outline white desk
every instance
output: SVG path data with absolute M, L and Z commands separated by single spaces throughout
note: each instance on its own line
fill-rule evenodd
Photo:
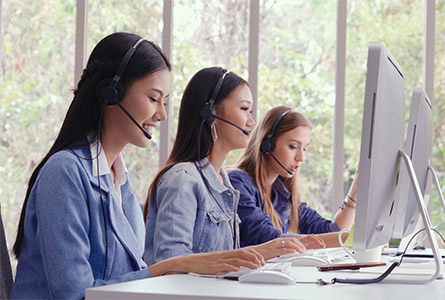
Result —
M 340 299 L 344 300 L 355 299 L 445 299 L 445 280 L 439 279 L 428 284 L 418 285 L 381 283 L 364 285 L 338 284 L 322 286 L 314 284 L 306 284 L 298 283 L 294 285 L 249 284 L 226 280 L 210 278 L 200 278 L 189 275 L 170 275 L 161 277 L 140 280 L 87 289 L 86 294 L 86 299 L 189 299 L 210 299 L 214 300 L 223 299 Z M 314 267 L 293 267 L 292 274 L 298 281 L 309 281 L 321 278 L 327 282 L 334 277 L 343 278 L 361 277 L 366 278 L 374 278 L 378 275 L 338 272 L 318 272 Z

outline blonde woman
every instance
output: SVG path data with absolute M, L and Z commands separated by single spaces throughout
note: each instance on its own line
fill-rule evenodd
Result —
M 298 172 L 304 160 L 304 154 L 309 144 L 312 127 L 309 121 L 301 114 L 284 105 L 269 110 L 260 121 L 252 133 L 248 144 L 236 164 L 236 169 L 229 172 L 229 177 L 234 188 L 240 192 L 240 198 L 238 208 L 238 214 L 241 219 L 240 230 L 240 241 L 242 246 L 254 245 L 263 243 L 278 237 L 294 236 L 298 234 L 317 234 L 325 243 L 327 247 L 338 246 L 336 231 L 351 227 L 354 221 L 357 189 L 357 174 L 346 197 L 332 221 L 322 217 L 305 203 L 300 202 L 297 186 Z

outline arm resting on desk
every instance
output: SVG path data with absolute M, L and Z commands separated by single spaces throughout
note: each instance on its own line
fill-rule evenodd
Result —
M 190 272 L 202 274 L 216 274 L 221 272 L 238 271 L 241 266 L 253 269 L 255 269 L 265 264 L 264 259 L 260 253 L 251 248 L 239 249 L 215 252 L 194 254 L 170 258 L 150 266 L 148 269 L 152 277 L 166 275 L 167 273 L 184 272 L 186 273 Z

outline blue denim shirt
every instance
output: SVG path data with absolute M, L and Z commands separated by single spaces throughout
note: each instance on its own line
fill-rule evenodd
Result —
M 144 258 L 148 265 L 152 264 L 171 257 L 189 254 L 234 249 L 234 235 L 233 231 L 234 215 L 236 216 L 235 230 L 238 232 L 239 219 L 236 213 L 236 209 L 238 204 L 239 194 L 231 185 L 226 172 L 221 169 L 221 173 L 224 183 L 219 180 L 215 170 L 206 158 L 200 161 L 202 168 L 202 176 L 198 170 L 198 163 L 188 162 L 176 164 L 162 176 L 157 186 L 156 199 L 150 199 L 146 230 L 146 245 Z M 239 245 L 237 233 L 236 247 Z
M 291 206 L 289 201 L 290 193 L 279 176 L 273 184 L 272 191 L 274 196 L 272 204 L 281 219 L 283 229 L 279 230 L 274 227 L 268 215 L 263 211 L 260 192 L 252 178 L 245 172 L 241 170 L 230 170 L 229 177 L 233 186 L 240 192 L 240 198 L 238 208 L 238 213 L 241 220 L 240 229 L 240 240 L 241 246 L 257 245 L 282 236 L 294 235 L 288 233 Z M 317 211 L 307 206 L 307 203 L 301 203 L 299 214 L 299 234 L 311 234 L 326 233 L 341 230 L 335 223 L 320 216 Z
M 29 197 L 24 223 L 25 229 L 22 247 L 18 260 L 17 274 L 10 299 L 82 299 L 86 288 L 108 284 L 151 277 L 142 258 L 145 229 L 141 208 L 134 195 L 128 172 L 126 182 L 121 186 L 122 206 L 113 195 L 114 185 L 110 174 L 100 176 L 100 183 L 105 212 L 108 243 L 105 242 L 105 229 L 100 197 L 98 177 L 93 175 L 93 165 L 95 164 L 88 146 L 78 149 L 61 151 L 53 155 L 41 169 Z M 105 250 L 108 249 L 105 280 L 102 279 L 105 267 Z

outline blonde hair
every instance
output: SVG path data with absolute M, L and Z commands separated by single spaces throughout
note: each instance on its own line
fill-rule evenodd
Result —
M 284 112 L 288 111 L 281 120 L 276 128 L 274 136 L 275 140 L 283 134 L 300 126 L 305 126 L 312 129 L 312 125 L 302 114 L 297 112 L 286 106 L 278 106 L 268 111 L 261 119 L 253 131 L 248 144 L 236 163 L 236 167 L 246 172 L 255 182 L 260 193 L 264 212 L 268 214 L 273 224 L 276 229 L 282 230 L 282 222 L 272 203 L 272 187 L 266 183 L 267 173 L 268 170 L 267 165 L 271 159 L 270 155 L 261 152 L 260 147 L 263 140 L 270 132 L 274 124 L 277 120 Z M 290 178 L 281 177 L 284 184 L 290 193 L 289 199 L 291 206 L 290 218 L 288 231 L 294 233 L 298 233 L 300 201 L 300 198 L 297 189 L 297 175 Z

